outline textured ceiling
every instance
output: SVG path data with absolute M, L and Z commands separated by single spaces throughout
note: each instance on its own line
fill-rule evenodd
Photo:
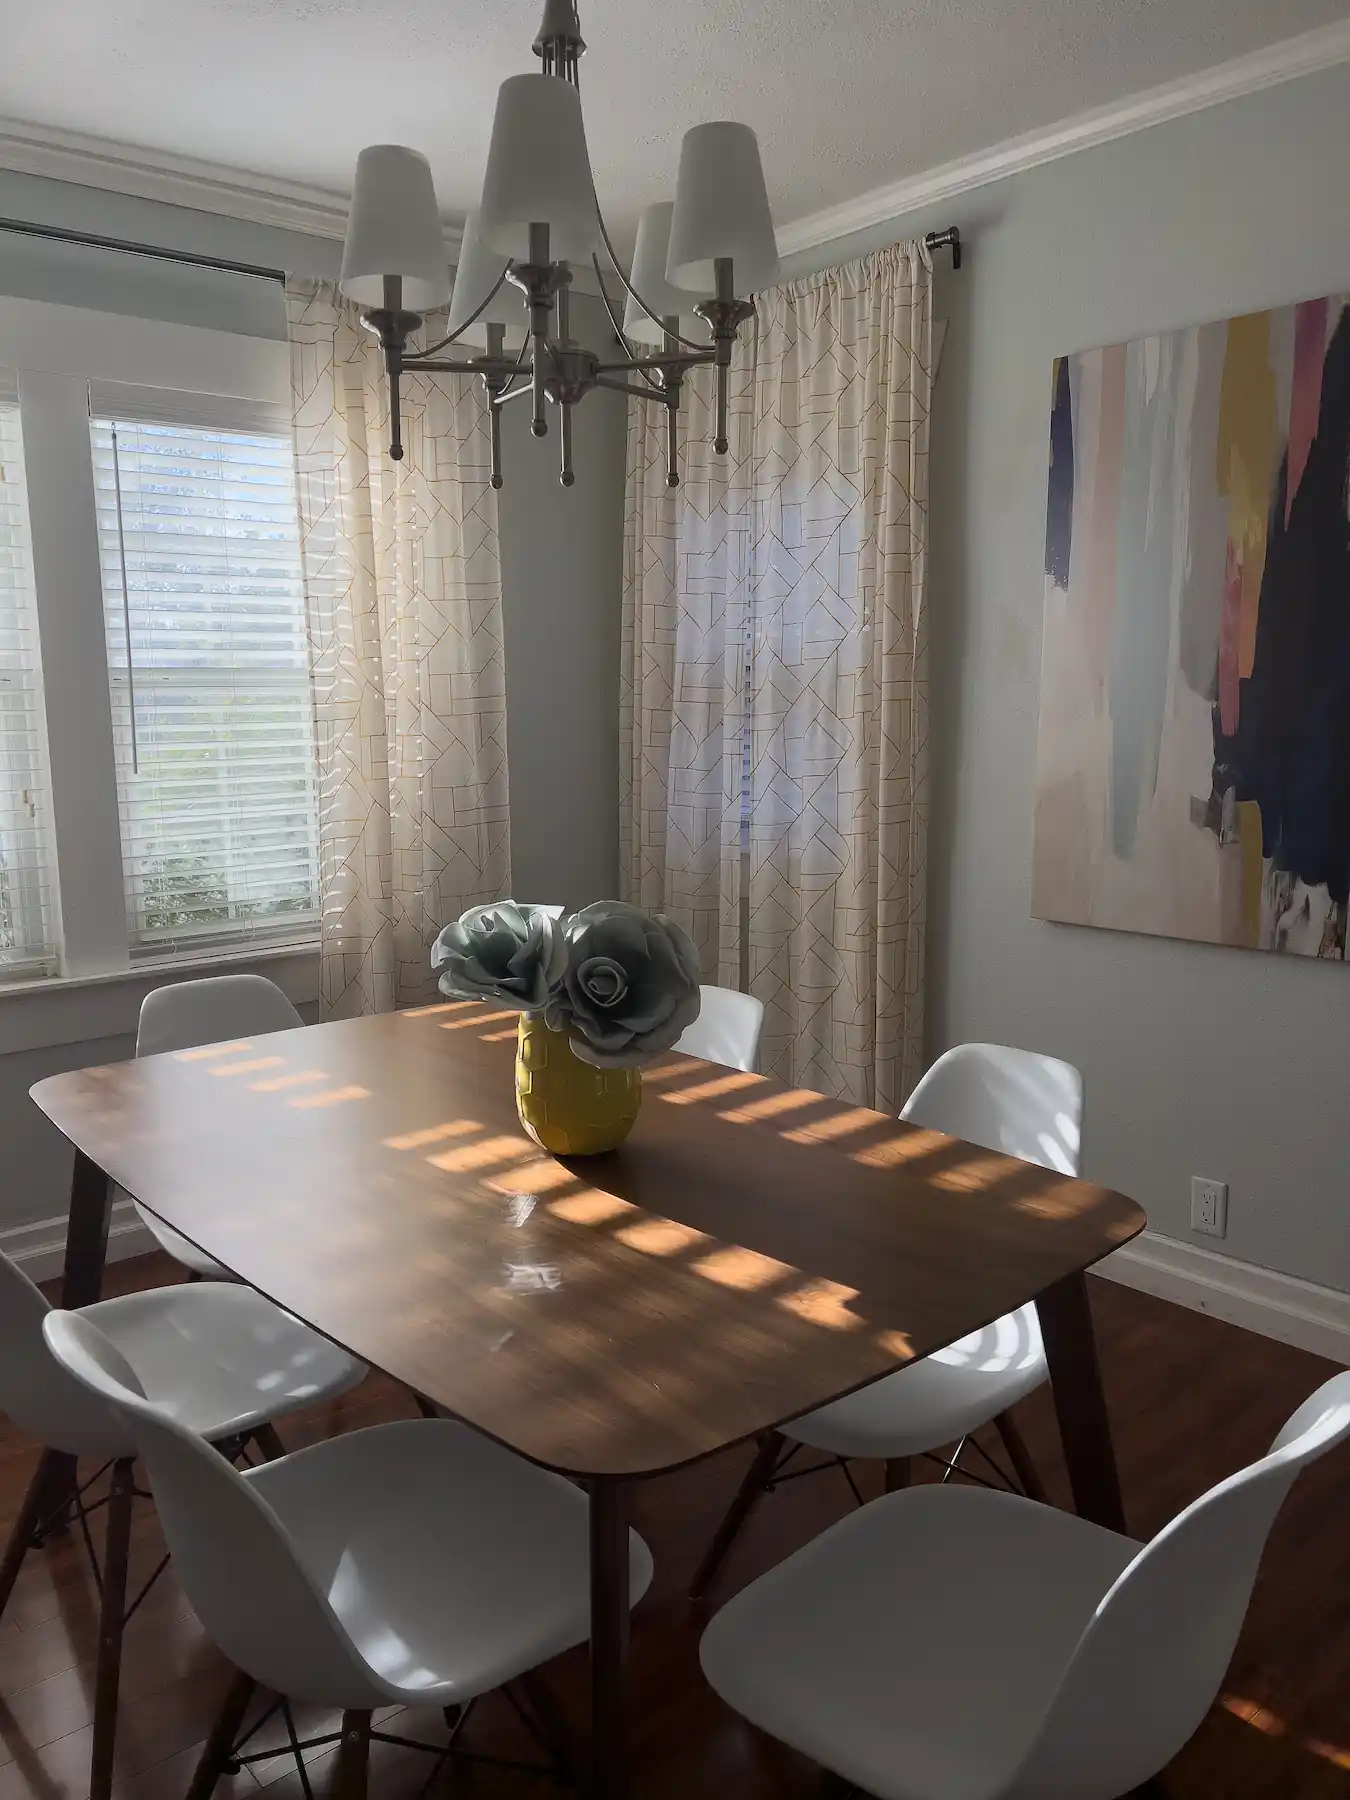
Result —
M 759 131 L 776 216 L 781 224 L 1021 133 L 1344 17 L 1347 0 L 1340 0 L 1064 0 L 581 0 L 581 24 L 591 46 L 581 66 L 591 152 L 604 209 L 625 236 L 641 203 L 670 194 L 682 129 L 704 118 L 740 117 Z M 178 0 L 3 0 L 0 114 L 345 192 L 357 148 L 375 140 L 413 143 L 431 156 L 444 212 L 457 218 L 476 201 L 497 84 L 508 74 L 537 66 L 529 48 L 539 17 L 535 0 Z

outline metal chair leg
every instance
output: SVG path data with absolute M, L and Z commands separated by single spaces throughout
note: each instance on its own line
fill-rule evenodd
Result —
M 333 1800 L 368 1800 L 368 1781 L 371 1717 L 371 1711 L 349 1710 L 344 1712 L 333 1789 Z
M 288 1454 L 285 1446 L 274 1426 L 269 1423 L 257 1426 L 251 1434 L 253 1441 L 257 1444 L 266 1461 L 274 1461 Z
M 1004 1411 L 996 1416 L 994 1421 L 1017 1478 L 1026 1496 L 1042 1504 L 1049 1504 L 1047 1492 L 1020 1432 L 1009 1411 Z
M 205 1744 L 185 1800 L 210 1800 L 220 1779 L 231 1759 L 231 1753 L 256 1686 L 253 1678 L 237 1673 Z
M 700 1599 L 715 1576 L 746 1520 L 761 1496 L 787 1441 L 775 1430 L 761 1438 L 753 1461 L 692 1581 L 689 1592 L 691 1599 Z
M 113 1464 L 108 1506 L 95 1687 L 89 1800 L 109 1800 L 112 1784 L 120 1673 L 120 1659 L 126 1610 L 126 1594 L 131 1522 L 134 1497 L 134 1458 L 121 1458 Z
M 27 1490 L 0 1564 L 0 1617 L 4 1612 L 43 1514 L 44 1497 L 54 1468 L 59 1460 L 59 1452 L 47 1448 L 43 1452 Z
M 906 1456 L 885 1459 L 884 1470 L 885 1493 L 891 1493 L 903 1490 L 910 1485 L 912 1474 L 912 1459 Z

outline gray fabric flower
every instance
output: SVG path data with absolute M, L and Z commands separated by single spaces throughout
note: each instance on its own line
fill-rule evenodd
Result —
M 528 1013 L 542 1012 L 563 974 L 568 956 L 562 922 L 540 908 L 508 901 L 474 907 L 443 929 L 431 949 L 432 970 L 442 970 L 438 986 L 445 995 L 498 1000 Z
M 551 1029 L 567 1029 L 575 1056 L 597 1067 L 633 1067 L 672 1047 L 700 1010 L 698 955 L 686 933 L 671 920 L 616 901 L 600 901 L 578 911 L 563 923 L 568 955 L 563 983 L 546 1008 L 545 1017 Z

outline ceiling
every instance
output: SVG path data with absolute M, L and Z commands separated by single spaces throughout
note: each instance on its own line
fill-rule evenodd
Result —
M 581 24 L 591 46 L 581 66 L 589 140 L 603 208 L 624 237 L 642 203 L 671 193 L 682 129 L 704 118 L 743 118 L 759 132 L 776 218 L 781 225 L 1021 134 L 1344 18 L 1348 0 L 1077 0 L 679 0 L 581 0 Z M 9 117 L 344 193 L 357 149 L 372 141 L 411 142 L 431 156 L 443 212 L 457 219 L 476 202 L 497 85 L 507 75 L 537 66 L 530 52 L 541 0 L 178 0 L 16 0 L 6 10 L 0 112 Z

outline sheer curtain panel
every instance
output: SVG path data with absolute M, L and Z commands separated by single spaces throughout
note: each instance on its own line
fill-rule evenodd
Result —
M 932 371 L 931 262 L 921 243 L 906 243 L 761 295 L 734 367 L 731 455 L 717 460 L 707 448 L 705 377 L 694 379 L 684 485 L 669 490 L 658 443 L 664 422 L 636 401 L 629 416 L 620 854 L 628 898 L 668 910 L 696 936 L 707 978 L 746 987 L 767 1006 L 761 1067 L 795 1083 L 895 1111 L 922 1070 L 927 721 L 926 640 L 927 443 Z
M 287 286 L 297 483 L 314 697 L 318 771 L 321 1010 L 327 1018 L 386 1011 L 435 994 L 426 954 L 438 927 L 470 905 L 503 897 L 510 885 L 504 666 L 496 498 L 488 480 L 488 422 L 480 388 L 464 376 L 404 378 L 404 461 L 387 458 L 388 406 L 378 347 L 332 284 L 292 279 Z

